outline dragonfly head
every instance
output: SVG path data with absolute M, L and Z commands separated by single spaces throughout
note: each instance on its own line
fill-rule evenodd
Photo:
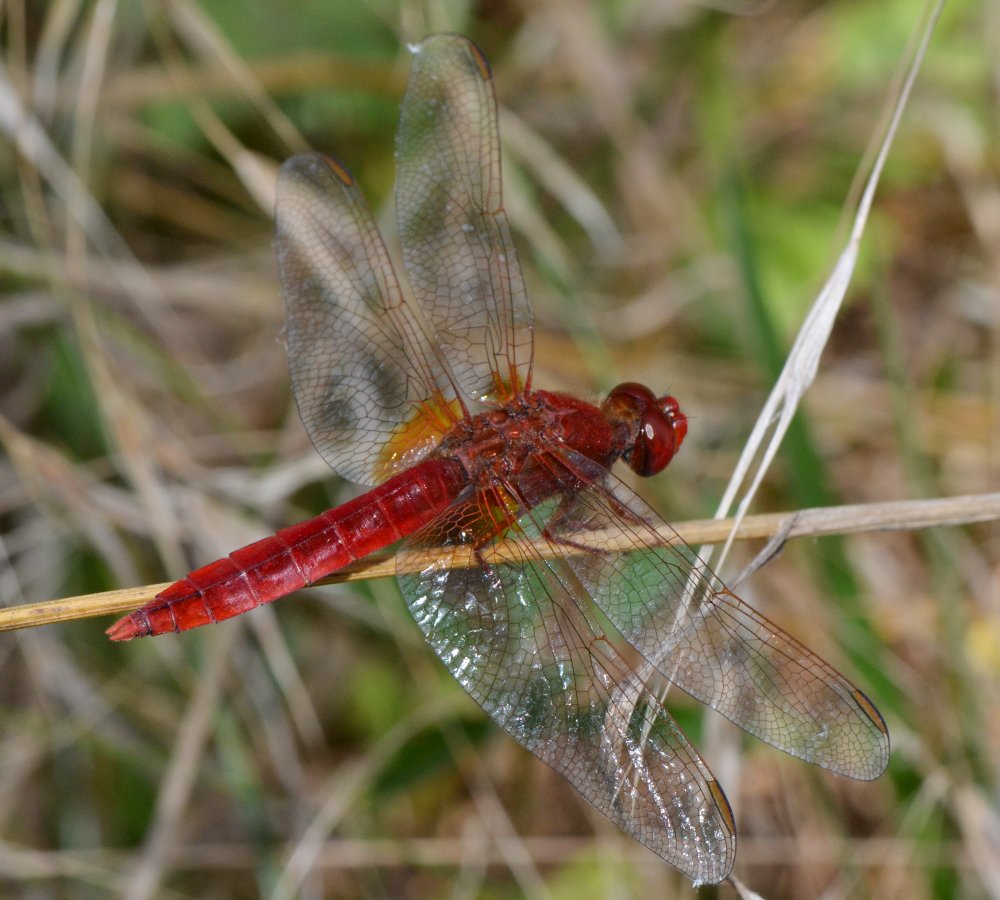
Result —
M 671 460 L 679 448 L 687 432 L 687 418 L 674 397 L 669 395 L 657 398 L 649 388 L 636 383 L 626 382 L 614 388 L 603 403 L 601 409 L 608 422 L 618 428 L 623 428 L 627 434 L 623 458 L 638 475 L 651 476 L 660 472 Z

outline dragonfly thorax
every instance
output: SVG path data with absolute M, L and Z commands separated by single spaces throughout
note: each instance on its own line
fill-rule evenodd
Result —
M 571 449 L 609 468 L 624 452 L 625 447 L 616 437 L 615 430 L 598 407 L 574 397 L 543 391 L 520 393 L 502 405 L 459 422 L 445 436 L 433 455 L 456 458 L 461 462 L 471 480 L 475 481 L 487 473 L 507 479 L 517 477 L 533 459 L 544 456 L 547 451 Z
M 571 449 L 608 468 L 618 459 L 623 459 L 640 475 L 653 476 L 667 465 L 678 450 L 687 430 L 687 419 L 672 396 L 657 397 L 645 386 L 626 382 L 614 389 L 600 407 L 571 396 L 544 391 L 519 393 L 502 405 L 458 422 L 445 436 L 434 455 L 459 460 L 471 481 L 475 481 L 487 474 L 507 479 L 516 478 L 532 460 L 542 458 L 547 451 Z

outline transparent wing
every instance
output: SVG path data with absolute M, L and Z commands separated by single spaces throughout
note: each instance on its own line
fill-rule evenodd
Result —
M 542 557 L 529 538 L 539 536 L 531 513 L 526 514 L 509 492 L 496 488 L 462 498 L 449 512 L 410 538 L 405 549 L 436 548 L 437 560 L 419 573 L 398 577 L 410 610 L 438 656 L 467 691 L 507 733 L 569 780 L 582 796 L 632 836 L 697 882 L 719 882 L 729 873 L 736 851 L 735 827 L 729 804 L 714 777 L 656 696 L 657 674 L 637 659 L 633 668 L 620 653 L 621 641 L 601 628 L 592 601 L 563 559 Z M 481 564 L 463 569 L 455 558 L 464 540 L 480 544 Z M 501 530 L 513 544 L 500 560 L 490 560 L 492 539 Z
M 867 697 L 836 670 L 730 592 L 663 520 L 613 475 L 583 456 L 569 454 L 548 457 L 553 474 L 566 488 L 546 498 L 546 506 L 558 503 L 543 524 L 548 539 L 563 548 L 568 566 L 622 636 L 666 678 L 749 733 L 790 754 L 840 774 L 866 780 L 877 778 L 888 764 L 889 740 L 884 720 Z M 656 531 L 673 533 L 678 543 L 664 547 Z M 541 498 L 525 497 L 529 504 Z
M 501 197 L 500 150 L 493 83 L 487 60 L 473 43 L 458 35 L 440 34 L 429 37 L 414 50 L 414 62 L 402 107 L 397 143 L 397 210 L 404 263 L 412 289 L 464 395 L 478 400 L 505 399 L 530 384 L 532 348 L 531 317 L 521 272 Z
M 276 243 L 280 277 L 287 310 L 287 344 L 293 388 L 301 418 L 321 457 L 340 474 L 358 483 L 375 484 L 420 458 L 454 422 L 458 414 L 448 379 L 437 361 L 413 311 L 406 305 L 386 250 L 361 191 L 348 172 L 335 161 L 316 153 L 294 156 L 282 166 L 278 183 Z

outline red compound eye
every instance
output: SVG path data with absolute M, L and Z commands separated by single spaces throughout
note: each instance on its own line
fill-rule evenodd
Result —
M 630 466 L 638 475 L 649 476 L 657 474 L 669 463 L 679 448 L 687 432 L 687 418 L 680 410 L 678 402 L 670 395 L 657 399 L 650 389 L 642 385 L 630 382 L 622 384 L 612 390 L 604 404 L 606 414 L 621 422 L 638 422 L 632 447 L 624 454 Z
M 672 424 L 676 442 L 675 451 L 679 448 L 687 434 L 688 426 L 688 421 L 686 416 L 680 409 L 678 402 L 673 396 L 668 395 L 657 400 L 657 404 L 665 416 Z

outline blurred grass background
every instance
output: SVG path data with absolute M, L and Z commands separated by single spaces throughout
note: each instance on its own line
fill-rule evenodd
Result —
M 389 231 L 394 131 L 411 42 L 434 30 L 458 30 L 479 42 L 492 62 L 503 111 L 506 198 L 536 314 L 538 384 L 593 395 L 627 376 L 678 395 L 693 423 L 683 454 L 645 491 L 672 521 L 709 515 L 802 317 L 837 253 L 846 198 L 922 4 L 911 1 L 693 5 L 666 0 L 505 2 L 233 3 L 217 0 L 12 3 L 0 7 L 0 442 L 1 598 L 6 605 L 165 580 L 353 495 L 314 455 L 291 402 L 280 332 L 283 316 L 270 241 L 273 178 L 282 158 L 313 145 L 350 165 Z M 731 886 L 699 891 L 592 811 L 567 785 L 493 728 L 426 649 L 391 582 L 314 590 L 215 629 L 114 647 L 95 620 L 3 636 L 0 640 L 0 894 L 12 897 L 733 897 Z M 741 841 L 735 875 L 764 897 L 1000 897 L 1000 607 L 995 526 L 796 542 L 740 590 L 749 601 L 859 682 L 886 717 L 894 743 L 889 773 L 870 785 L 830 776 L 724 727 L 679 697 L 675 713 L 716 770 L 736 809 Z M 997 490 L 998 482 L 1000 211 L 997 98 L 1000 21 L 996 6 L 952 3 L 940 23 L 887 169 L 855 282 L 800 422 L 754 507 L 760 511 Z M 16 149 L 9 122 L 23 112 Z

